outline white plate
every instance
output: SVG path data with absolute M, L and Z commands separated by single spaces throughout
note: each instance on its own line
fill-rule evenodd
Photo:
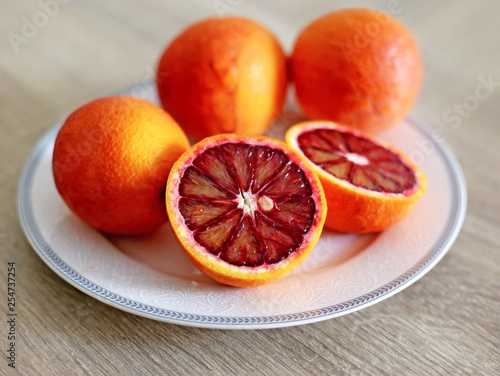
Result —
M 325 230 L 315 248 L 305 262 L 285 278 L 270 285 L 254 288 L 233 288 L 219 284 L 198 272 L 183 253 L 175 239 L 168 224 L 152 235 L 134 238 L 107 237 L 80 221 L 68 210 L 55 188 L 51 168 L 52 149 L 59 125 L 50 130 L 39 142 L 27 163 L 20 182 L 18 201 L 21 222 L 27 237 L 35 250 L 45 263 L 64 279 L 83 292 L 119 309 L 150 318 L 172 323 L 201 327 L 232 329 L 270 328 L 305 324 L 340 316 L 372 305 L 404 289 L 428 272 L 446 253 L 456 238 L 463 222 L 466 208 L 466 188 L 460 167 L 452 153 L 442 140 L 433 138 L 429 132 L 413 121 L 406 121 L 381 135 L 412 157 L 427 175 L 428 189 L 416 208 L 402 221 L 380 234 L 363 235 L 343 234 Z M 136 94 L 157 103 L 152 85 L 142 85 L 122 92 L 122 94 Z M 284 125 L 276 125 L 268 134 L 282 136 Z

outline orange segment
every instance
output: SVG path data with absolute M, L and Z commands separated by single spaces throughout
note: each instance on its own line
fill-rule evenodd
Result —
M 226 162 L 226 164 L 233 175 L 237 183 L 240 190 L 241 191 L 245 192 L 249 190 L 252 179 L 253 168 L 251 162 L 253 149 L 245 146 L 247 145 L 227 143 L 228 144 L 221 145 L 219 149 L 222 151 L 222 155 Z
M 269 264 L 278 262 L 284 259 L 301 244 L 302 237 L 297 233 L 291 231 L 275 222 L 264 217 L 261 213 L 257 213 L 256 218 L 256 224 L 259 230 L 260 235 L 263 241 L 265 249 L 264 248 L 265 262 Z
M 189 258 L 203 272 L 221 282 L 236 286 L 254 286 L 269 283 L 282 277 L 298 266 L 313 248 L 319 237 L 326 215 L 324 194 L 318 179 L 304 160 L 283 143 L 266 137 L 247 137 L 232 135 L 224 135 L 208 138 L 191 148 L 177 161 L 167 184 L 167 208 L 173 229 Z
M 179 209 L 186 221 L 186 225 L 192 230 L 196 229 L 218 218 L 223 218 L 231 211 L 237 208 L 237 203 L 229 201 L 215 201 L 199 199 L 194 199 L 182 197 L 179 201 Z
M 240 266 L 249 266 L 253 267 L 262 265 L 264 262 L 264 254 L 260 240 L 259 241 L 260 235 L 253 222 L 253 219 L 248 215 L 244 215 L 235 233 L 232 234 L 226 245 L 220 253 L 220 258 L 230 264 Z
M 214 157 L 214 154 L 219 152 L 218 151 L 210 150 L 205 153 L 204 158 L 197 158 L 193 163 L 196 167 L 206 175 L 216 182 L 221 186 L 235 194 L 240 190 L 236 181 L 230 177 L 230 172 L 227 167 L 223 160 Z
M 264 214 L 266 216 L 277 223 L 301 233 L 307 232 L 309 229 L 315 209 L 315 202 L 309 197 L 298 198 L 278 197 L 275 201 L 276 210 L 271 211 Z
M 339 163 L 323 164 L 324 169 L 330 173 L 331 174 L 339 178 L 340 179 L 346 179 L 348 178 L 352 163 L 345 161 L 342 157 L 342 161 Z
M 287 163 L 288 159 L 283 153 L 271 149 L 267 147 L 258 146 L 253 149 L 254 159 L 253 161 L 254 167 L 253 171 L 254 173 L 252 185 L 252 191 L 257 192 L 266 184 L 270 182 L 273 178 L 279 174 Z
M 219 182 L 216 182 L 208 177 L 202 172 L 196 168 L 191 166 L 186 171 L 184 179 L 184 184 L 181 185 L 180 190 L 182 196 L 194 198 L 217 199 L 224 199 L 233 198 L 236 196 L 222 187 Z
M 346 160 L 342 156 L 332 151 L 326 150 L 322 148 L 320 149 L 313 146 L 310 146 L 306 143 L 302 143 L 302 149 L 306 155 L 315 155 L 315 163 L 323 163 L 328 162 L 332 164 L 338 161 L 341 162 Z
M 214 254 L 219 254 L 222 247 L 230 239 L 242 217 L 242 210 L 238 209 L 224 217 L 218 217 L 217 219 L 222 219 L 212 224 L 202 228 L 194 233 L 195 240 L 201 245 Z
M 338 231 L 362 233 L 381 231 L 402 219 L 415 205 L 425 190 L 425 176 L 411 161 L 395 148 L 376 138 L 331 122 L 316 122 L 312 121 L 298 124 L 290 129 L 286 136 L 287 143 L 310 161 L 321 181 L 328 201 L 328 214 L 325 226 Z
M 297 164 L 289 164 L 265 187 L 264 187 L 261 193 L 268 196 L 293 197 L 297 196 L 304 197 L 312 194 L 310 185 L 305 183 L 307 181 L 304 173 Z

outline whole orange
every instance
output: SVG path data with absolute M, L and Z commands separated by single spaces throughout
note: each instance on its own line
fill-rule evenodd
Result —
M 263 133 L 281 113 L 285 98 L 287 82 L 286 69 L 286 58 L 281 47 L 275 37 L 267 30 L 253 21 L 242 18 L 215 18 L 200 22 L 190 27 L 174 39 L 164 52 L 159 62 L 157 73 L 157 88 L 163 107 L 178 121 L 189 137 L 197 140 L 220 133 L 242 133 L 253 135 Z
M 410 31 L 394 19 L 380 12 L 358 8 L 352 8 L 333 12 L 318 19 L 303 30 L 297 39 L 291 59 L 291 68 L 298 102 L 306 115 L 314 119 L 327 119 L 339 122 L 363 131 L 377 132 L 395 125 L 405 117 L 414 104 L 419 93 L 423 76 L 423 66 L 417 45 Z
M 167 215 L 165 207 L 165 188 L 169 173 L 174 162 L 189 146 L 186 136 L 169 114 L 159 107 L 145 100 L 128 96 L 112 96 L 93 101 L 79 108 L 69 116 L 58 133 L 55 143 L 53 155 L 53 172 L 56 186 L 61 196 L 71 210 L 86 223 L 104 232 L 115 234 L 129 235 L 145 233 L 154 230 L 167 221 Z

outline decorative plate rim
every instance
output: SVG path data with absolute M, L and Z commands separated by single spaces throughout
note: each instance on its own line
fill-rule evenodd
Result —
M 259 329 L 301 325 L 325 320 L 353 312 L 384 300 L 414 283 L 434 267 L 449 250 L 457 237 L 464 221 L 467 203 L 467 193 L 465 180 L 459 163 L 448 145 L 442 141 L 438 142 L 427 128 L 413 118 L 408 118 L 409 122 L 432 141 L 437 151 L 441 154 L 451 181 L 452 196 L 451 211 L 443 231 L 434 244 L 417 263 L 400 276 L 380 287 L 353 299 L 327 307 L 296 313 L 270 316 L 228 317 L 186 313 L 169 310 L 138 302 L 122 296 L 100 286 L 79 274 L 65 263 L 50 246 L 42 235 L 34 216 L 31 191 L 34 174 L 47 145 L 54 140 L 62 123 L 56 124 L 41 137 L 27 161 L 20 179 L 18 193 L 18 213 L 23 230 L 31 245 L 44 262 L 58 275 L 73 286 L 96 299 L 121 310 L 152 319 L 187 326 L 218 329 Z

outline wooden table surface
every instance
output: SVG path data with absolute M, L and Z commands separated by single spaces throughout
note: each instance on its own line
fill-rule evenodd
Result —
M 497 191 L 500 187 L 500 48 L 500 3 L 496 1 L 327 1 L 323 0 L 267 1 L 262 0 L 108 1 L 29 0 L 0 2 L 0 233 L 1 333 L 0 375 L 216 375 L 229 374 L 282 375 L 500 375 L 500 199 Z M 21 170 L 38 139 L 59 119 L 82 103 L 125 87 L 150 80 L 161 50 L 174 35 L 194 21 L 222 13 L 246 15 L 261 22 L 273 30 L 288 51 L 301 28 L 326 11 L 354 5 L 387 10 L 411 29 L 420 44 L 426 67 L 425 83 L 413 113 L 435 128 L 439 128 L 459 159 L 468 183 L 468 211 L 462 231 L 444 259 L 421 280 L 391 298 L 359 312 L 313 324 L 287 328 L 247 331 L 208 330 L 163 323 L 126 313 L 95 300 L 69 285 L 48 268 L 28 244 L 20 225 L 16 208 L 16 197 Z M 17 329 L 16 370 L 7 367 L 7 262 L 16 262 Z M 452 121 L 442 118 L 456 110 L 460 105 L 465 109 Z M 489 80 L 489 87 L 477 88 Z

